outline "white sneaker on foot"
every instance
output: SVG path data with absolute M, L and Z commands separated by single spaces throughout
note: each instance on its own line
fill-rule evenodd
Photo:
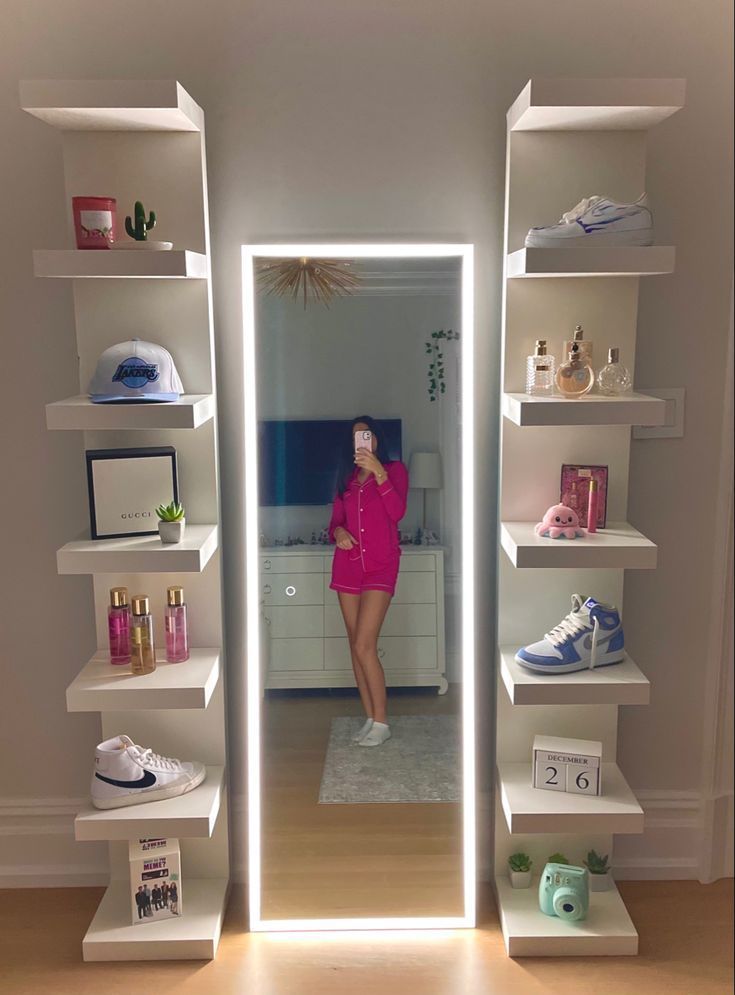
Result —
M 526 248 L 550 248 L 605 245 L 624 246 L 653 246 L 653 220 L 646 193 L 637 200 L 630 204 L 619 203 L 597 195 L 585 198 L 571 210 L 564 213 L 557 224 L 531 228 L 526 236 L 525 243 Z
M 390 727 L 387 724 L 374 721 L 372 726 L 368 733 L 361 739 L 358 745 L 362 747 L 375 747 L 381 745 L 391 737 Z
M 352 738 L 352 743 L 359 743 L 370 730 L 372 728 L 374 720 L 372 718 L 368 718 L 358 731 Z
M 177 759 L 164 757 L 154 753 L 151 749 L 138 746 L 126 735 L 119 735 L 97 745 L 91 788 L 92 802 L 96 808 L 108 809 L 179 796 L 195 788 L 205 779 L 206 769 L 203 764 L 196 762 L 182 762 Z

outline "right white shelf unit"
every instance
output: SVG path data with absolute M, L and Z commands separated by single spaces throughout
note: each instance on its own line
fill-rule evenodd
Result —
M 498 696 L 495 842 L 496 894 L 506 948 L 510 956 L 601 955 L 635 954 L 639 937 L 617 890 L 592 894 L 589 918 L 575 925 L 544 915 L 538 907 L 538 877 L 550 853 L 559 850 L 579 865 L 590 848 L 612 854 L 613 833 L 643 832 L 643 813 L 616 762 L 618 707 L 649 702 L 650 685 L 632 659 L 600 671 L 550 677 L 525 672 L 513 659 L 517 648 L 540 638 L 568 612 L 572 593 L 584 592 L 622 607 L 624 569 L 656 567 L 657 546 L 627 522 L 628 469 L 631 425 L 662 424 L 665 412 L 655 399 L 636 393 L 615 400 L 593 394 L 575 403 L 556 397 L 542 401 L 524 395 L 525 361 L 538 338 L 545 338 L 556 358 L 578 322 L 594 343 L 596 368 L 603 364 L 609 346 L 619 346 L 622 361 L 634 371 L 639 277 L 674 272 L 673 247 L 524 250 L 524 237 L 531 226 L 553 222 L 583 197 L 596 194 L 633 202 L 645 188 L 645 131 L 684 106 L 684 80 L 530 80 L 508 112 L 503 318 L 498 619 Z M 558 502 L 561 463 L 608 465 L 608 528 L 575 542 L 538 539 L 532 529 L 547 507 Z M 536 733 L 603 741 L 603 796 L 591 799 L 531 788 L 531 750 Z M 507 857 L 518 849 L 531 854 L 536 878 L 530 890 L 512 890 L 507 875 Z

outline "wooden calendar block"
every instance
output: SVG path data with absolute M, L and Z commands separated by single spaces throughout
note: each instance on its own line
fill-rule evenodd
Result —
M 602 744 L 598 742 L 537 735 L 534 739 L 532 765 L 534 787 L 546 790 L 566 791 L 572 793 L 595 795 L 601 795 L 601 768 Z

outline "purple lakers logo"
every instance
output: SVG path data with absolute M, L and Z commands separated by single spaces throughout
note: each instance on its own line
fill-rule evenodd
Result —
M 159 369 L 157 364 L 148 363 L 137 357 L 130 357 L 119 364 L 115 373 L 112 378 L 112 382 L 120 382 L 128 388 L 140 388 L 159 379 Z

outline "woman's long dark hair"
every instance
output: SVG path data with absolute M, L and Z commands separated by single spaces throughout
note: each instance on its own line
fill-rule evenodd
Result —
M 384 465 L 389 462 L 389 458 L 381 426 L 375 419 L 368 415 L 361 415 L 351 420 L 349 434 L 345 434 L 344 441 L 341 446 L 338 458 L 338 466 L 336 480 L 336 490 L 338 495 L 342 495 L 345 491 L 355 469 L 354 426 L 359 423 L 364 423 L 377 439 L 377 446 L 374 452 L 378 460 Z

